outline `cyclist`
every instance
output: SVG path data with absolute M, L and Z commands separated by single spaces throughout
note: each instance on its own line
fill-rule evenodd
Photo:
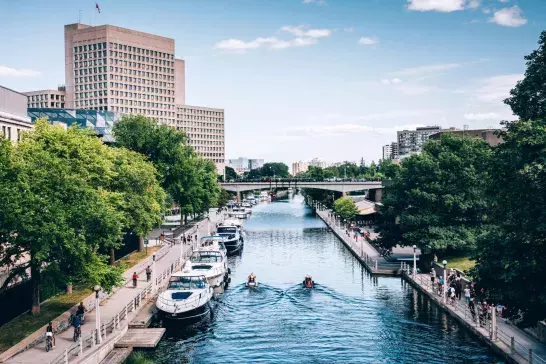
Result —
M 135 271 L 132 277 L 133 284 L 133 288 L 136 288 L 137 286 L 137 284 L 138 276 L 136 272 Z
M 52 344 L 51 346 L 54 348 L 55 346 L 55 338 L 52 323 L 50 321 L 46 329 L 46 340 L 51 340 Z
M 85 317 L 84 319 L 84 315 L 86 311 L 85 307 L 83 303 L 84 302 L 80 302 L 80 303 L 77 309 L 76 315 L 79 316 L 80 316 L 81 322 L 81 324 L 83 324 Z
M 74 332 L 74 341 L 75 341 L 80 337 L 81 333 L 81 316 L 77 315 L 75 315 L 73 320 Z

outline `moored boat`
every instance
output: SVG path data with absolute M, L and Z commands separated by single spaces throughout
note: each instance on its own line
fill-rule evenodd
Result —
M 235 252 L 241 249 L 243 244 L 243 240 L 238 227 L 231 225 L 226 225 L 225 223 L 218 226 L 217 231 L 218 235 L 224 238 L 223 242 L 229 253 L 230 252 Z

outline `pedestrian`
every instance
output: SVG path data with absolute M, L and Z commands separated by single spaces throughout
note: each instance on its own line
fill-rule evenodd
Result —
M 455 291 L 456 291 L 454 287 L 450 287 L 450 295 L 451 303 L 454 307 L 456 304 L 456 295 Z
M 462 296 L 462 284 L 460 275 L 459 274 L 455 281 L 455 290 L 456 298 L 459 300 L 461 300 Z
M 442 277 L 440 277 L 438 281 L 438 295 L 440 295 L 440 297 L 443 293 L 443 289 L 444 281 Z
M 502 318 L 502 313 L 505 308 L 505 306 L 503 306 L 503 305 L 499 303 L 496 307 L 497 315 L 497 316 Z
M 132 278 L 133 284 L 133 288 L 136 288 L 137 286 L 137 284 L 138 276 L 136 272 L 134 272 Z
M 149 282 L 151 278 L 152 271 L 149 265 L 146 269 L 146 272 L 147 282 Z
M 197 233 L 195 236 L 195 241 L 197 241 L 198 237 L 197 238 Z
M 471 294 L 470 289 L 467 285 L 464 290 L 464 294 L 466 303 L 469 304 L 471 299 Z
M 432 268 L 430 274 L 431 284 L 432 290 L 434 290 L 435 284 L 436 273 L 434 268 Z
M 438 258 L 436 254 L 434 254 L 433 259 L 434 263 L 437 263 L 438 262 Z
M 476 321 L 476 311 L 473 298 L 472 300 L 471 298 L 468 304 L 468 307 L 470 311 L 473 321 Z

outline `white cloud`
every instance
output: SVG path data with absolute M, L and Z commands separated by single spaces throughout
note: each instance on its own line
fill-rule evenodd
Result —
M 502 26 L 511 27 L 519 27 L 524 25 L 527 23 L 527 19 L 524 18 L 522 14 L 523 14 L 522 10 L 516 5 L 496 11 L 493 15 L 493 17 L 489 18 L 489 22 L 495 23 Z
M 277 37 L 260 37 L 248 42 L 238 39 L 229 39 L 217 42 L 214 48 L 234 53 L 243 53 L 249 50 L 259 48 L 264 46 L 270 49 L 278 50 L 293 47 L 299 47 L 313 45 L 318 43 L 318 39 L 330 36 L 333 32 L 331 29 L 307 29 L 301 25 L 299 26 L 284 26 L 278 31 L 287 32 L 295 36 L 293 39 L 280 39 Z
M 408 9 L 415 11 L 427 11 L 450 12 L 464 10 L 465 6 L 466 0 L 408 0 Z
M 488 112 L 490 113 L 470 113 L 464 114 L 464 118 L 467 120 L 475 121 L 492 120 L 500 120 L 501 118 L 502 117 L 498 114 L 493 112 Z
M 333 32 L 332 30 L 328 29 L 310 29 L 306 30 L 306 26 L 300 25 L 298 26 L 284 26 L 280 28 L 280 31 L 288 32 L 298 37 L 317 38 L 329 37 Z
M 455 63 L 449 63 L 445 64 L 437 64 L 408 68 L 393 72 L 389 73 L 392 75 L 401 76 L 418 76 L 430 73 L 439 72 L 453 69 L 461 67 L 461 64 Z
M 392 84 L 398 84 L 402 82 L 402 80 L 398 78 L 395 78 L 391 79 L 382 79 L 381 81 L 382 83 L 387 85 Z
M 507 3 L 511 0 L 499 0 L 499 2 L 503 3 Z
M 42 74 L 38 71 L 33 70 L 29 69 L 18 69 L 12 68 L 5 66 L 0 65 L 0 77 L 33 77 L 41 75 Z
M 487 8 L 483 8 L 482 11 L 484 14 L 489 14 L 491 13 L 491 9 Z
M 323 6 L 327 4 L 326 1 L 322 0 L 303 0 L 303 3 L 306 4 L 315 4 L 321 6 Z
M 361 37 L 358 43 L 362 45 L 374 45 L 379 43 L 379 41 L 377 38 L 373 37 Z
M 480 5 L 480 0 L 470 0 L 468 3 L 467 7 L 470 9 L 477 9 Z
M 347 27 L 343 28 L 344 31 L 350 33 L 351 33 L 355 30 L 354 29 L 353 27 Z
M 523 78 L 523 74 L 511 74 L 507 75 L 503 75 L 490 77 L 481 81 L 481 85 L 471 92 L 473 96 L 483 101 L 492 102 L 498 102 L 508 97 L 511 89 L 515 86 L 517 82 Z M 465 93 L 462 90 L 461 93 Z

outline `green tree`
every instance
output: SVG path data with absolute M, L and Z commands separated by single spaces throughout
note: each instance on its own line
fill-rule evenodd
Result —
M 523 120 L 535 120 L 546 119 L 546 82 L 546 31 L 543 31 L 540 36 L 538 44 L 539 48 L 525 57 L 526 65 L 525 77 L 510 91 L 511 97 L 507 98 L 504 102 L 511 107 L 513 113 Z
M 220 189 L 218 200 L 218 207 L 222 207 L 226 206 L 229 200 L 230 200 L 230 196 L 228 192 L 224 189 L 222 189 L 224 188 Z
M 484 232 L 487 225 L 487 205 L 485 197 L 485 190 L 488 180 L 487 166 L 490 160 L 491 149 L 484 140 L 446 133 L 438 140 L 431 140 L 425 145 L 421 154 L 404 159 L 399 174 L 393 179 L 393 185 L 387 188 L 381 211 L 381 223 L 379 227 L 382 243 L 387 246 L 404 245 L 409 246 L 416 244 L 425 252 L 450 249 L 461 250 L 471 250 L 475 245 L 476 241 Z
M 228 181 L 233 180 L 237 180 L 238 176 L 236 172 L 232 167 L 228 166 L 226 166 L 225 169 L 226 180 Z
M 501 302 L 510 308 L 509 312 L 514 316 L 520 309 L 524 314 L 522 325 L 528 326 L 546 318 L 546 296 L 544 292 L 544 279 L 546 272 L 546 120 L 538 121 L 520 121 L 506 124 L 507 130 L 500 133 L 504 141 L 495 148 L 490 164 L 491 182 L 488 189 L 488 196 L 491 204 L 490 219 L 495 228 L 478 241 L 474 257 L 477 263 L 473 275 L 479 285 L 486 289 L 486 295 L 495 302 Z
M 358 209 L 352 199 L 348 197 L 341 197 L 335 201 L 333 206 L 335 211 L 342 219 L 349 220 L 353 220 L 358 213 Z
M 389 160 L 381 160 L 377 168 L 379 172 L 380 173 L 384 176 L 390 179 L 395 179 L 400 171 L 400 165 L 396 164 Z
M 268 177 L 287 178 L 290 176 L 288 167 L 286 164 L 278 162 L 274 162 L 272 163 L 265 163 L 260 169 L 260 173 L 261 177 Z
M 59 126 L 52 126 L 45 120 L 38 120 L 33 132 L 26 133 L 16 147 L 9 146 L 5 140 L 0 143 L 0 160 L 2 177 L 0 181 L 0 239 L 3 243 L 3 252 L 0 262 L 0 266 L 13 268 L 2 287 L 3 290 L 16 276 L 26 279 L 29 268 L 32 285 L 31 313 L 35 314 L 40 312 L 40 285 L 43 274 L 49 271 L 63 278 L 64 284 L 70 284 L 74 281 L 101 285 L 108 289 L 121 278 L 121 272 L 115 267 L 106 266 L 106 256 L 99 255 L 98 251 L 101 247 L 112 245 L 121 239 L 123 227 L 123 214 L 115 208 L 114 201 L 118 198 L 117 193 L 109 190 L 107 185 L 113 176 L 111 160 L 107 156 L 108 148 L 89 131 L 73 128 L 66 131 Z M 22 261 L 20 265 L 14 267 L 13 262 Z

